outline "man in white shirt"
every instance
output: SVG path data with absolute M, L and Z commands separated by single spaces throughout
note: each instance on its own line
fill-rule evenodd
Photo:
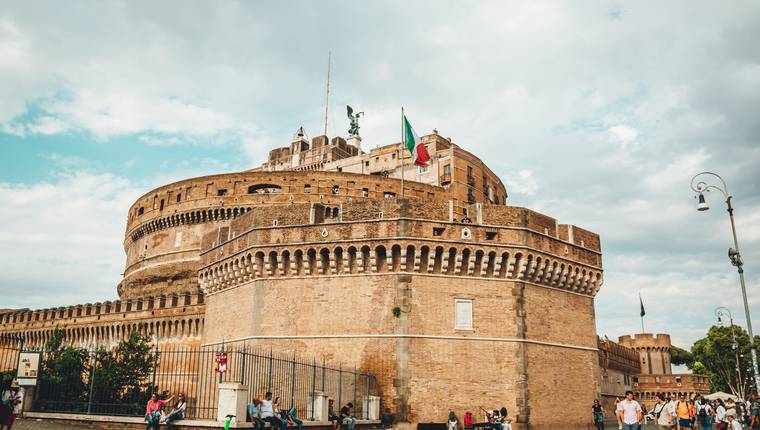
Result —
M 639 430 L 639 424 L 642 418 L 642 409 L 639 403 L 633 399 L 633 392 L 629 390 L 626 393 L 626 398 L 618 404 L 616 414 L 623 423 L 623 430 Z
M 742 430 L 742 426 L 739 420 L 735 419 L 735 410 L 734 410 L 727 413 L 728 424 L 729 426 L 729 430 Z
M 657 394 L 658 401 L 653 410 L 653 414 L 655 418 L 658 430 L 670 430 L 673 423 L 673 416 L 674 406 L 672 402 L 666 401 L 664 394 Z

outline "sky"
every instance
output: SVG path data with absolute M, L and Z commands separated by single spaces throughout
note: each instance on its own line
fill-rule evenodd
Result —
M 247 169 L 264 162 L 269 149 L 287 144 L 300 125 L 310 137 L 321 134 L 328 51 L 332 57 L 329 135 L 347 135 L 346 104 L 365 112 L 361 132 L 365 149 L 398 141 L 401 105 L 420 135 L 435 129 L 483 159 L 506 182 L 510 205 L 527 207 L 601 234 L 605 282 L 596 298 L 597 332 L 611 338 L 641 331 L 638 296 L 644 298 L 646 331 L 671 333 L 674 344 L 687 348 L 715 322 L 715 306 L 730 307 L 737 322 L 746 327 L 736 270 L 725 255 L 732 239 L 722 194 L 708 192 L 709 211 L 697 212 L 690 177 L 706 169 L 723 175 L 732 194 L 754 325 L 760 331 L 760 34 L 760 3 L 751 1 L 531 2 L 391 1 L 168 2 L 50 2 L 4 1 L 0 18 L 0 307 L 49 307 L 114 299 L 124 265 L 123 237 L 129 204 L 149 189 L 181 178 Z

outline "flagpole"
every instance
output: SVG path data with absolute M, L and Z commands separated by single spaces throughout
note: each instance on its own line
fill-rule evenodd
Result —
M 401 198 L 404 198 L 404 156 L 406 147 L 405 146 L 404 122 L 404 108 L 402 105 L 401 112 L 401 137 L 402 137 L 401 141 L 402 145 L 401 150 L 401 155 L 400 159 L 401 163 Z

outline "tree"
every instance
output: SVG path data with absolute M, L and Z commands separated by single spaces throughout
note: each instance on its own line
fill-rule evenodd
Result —
M 694 362 L 694 358 L 691 352 L 683 349 L 676 346 L 671 346 L 671 363 L 675 365 L 687 365 L 687 367 Z
M 96 358 L 93 370 L 93 401 L 101 412 L 128 414 L 141 411 L 151 392 L 151 382 L 148 377 L 153 373 L 155 357 L 151 350 L 150 338 L 133 331 L 126 340 L 122 340 L 114 349 L 110 350 L 102 348 L 96 351 Z
M 731 327 L 713 326 L 709 329 L 706 337 L 695 342 L 691 349 L 694 360 L 691 365 L 686 365 L 695 373 L 699 373 L 710 377 L 711 385 L 713 390 L 727 391 L 742 398 L 747 398 L 751 385 L 752 371 L 750 347 L 748 334 L 740 327 L 735 325 Z M 734 336 L 737 341 L 734 345 Z M 737 370 L 737 358 L 739 363 Z
M 64 331 L 57 327 L 53 332 L 50 339 L 45 346 L 45 356 L 41 364 L 40 380 L 39 384 L 40 394 L 38 405 L 41 409 L 50 409 L 59 410 L 63 408 L 67 410 L 81 408 L 87 391 L 87 386 L 85 377 L 88 366 L 89 353 L 83 349 L 63 345 Z

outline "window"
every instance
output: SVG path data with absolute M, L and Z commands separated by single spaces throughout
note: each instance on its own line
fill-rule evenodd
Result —
M 281 192 L 281 186 L 274 184 L 257 184 L 249 186 L 247 190 L 248 194 L 268 194 L 277 193 Z
M 164 201 L 165 203 L 164 199 L 161 199 L 160 202 L 160 209 L 158 210 L 163 210 L 164 208 Z
M 217 196 L 223 196 L 227 195 L 227 190 L 225 189 L 218 189 L 217 192 Z
M 396 194 L 397 193 L 387 191 L 385 192 L 384 193 L 384 198 L 386 198 L 390 199 L 395 198 Z
M 340 190 L 340 189 L 338 185 L 334 185 L 332 188 L 332 194 L 336 194 L 335 195 L 339 194 Z
M 181 202 L 181 193 L 178 193 L 176 197 L 176 201 L 177 203 Z
M 442 236 L 445 230 L 445 228 L 441 227 L 434 227 L 433 230 L 433 236 Z
M 365 161 L 365 166 L 369 167 L 367 166 L 369 166 L 369 161 Z
M 496 232 L 486 232 L 486 240 L 492 241 L 493 240 L 496 238 L 498 233 Z
M 369 192 L 368 188 L 362 188 L 362 193 L 363 197 L 368 197 L 368 190 Z
M 305 184 L 304 187 L 304 193 L 310 193 L 311 188 L 310 184 Z
M 429 169 L 429 167 L 428 166 L 422 167 L 424 166 L 418 166 L 418 172 L 419 174 L 423 174 L 428 173 Z
M 140 207 L 138 210 L 138 216 L 144 214 L 144 207 Z
M 396 159 L 396 153 L 393 153 L 392 155 L 392 159 Z
M 342 172 L 342 167 L 338 167 L 337 170 L 338 172 Z
M 472 305 L 472 299 L 455 299 L 455 330 L 473 330 Z
M 449 164 L 445 164 L 443 168 L 443 174 L 446 176 L 450 176 L 451 174 L 451 165 Z

